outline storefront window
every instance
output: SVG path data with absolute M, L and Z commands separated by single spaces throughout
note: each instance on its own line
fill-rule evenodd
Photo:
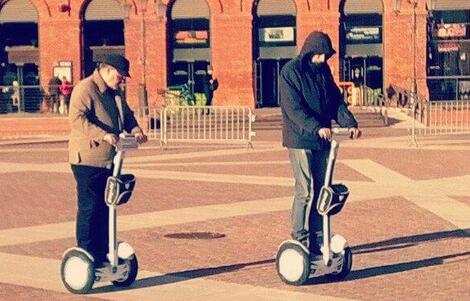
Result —
M 430 12 L 428 22 L 428 59 L 427 66 L 428 84 L 431 100 L 444 100 L 469 99 L 468 84 L 470 80 L 470 10 L 462 10 L 460 11 L 438 11 Z

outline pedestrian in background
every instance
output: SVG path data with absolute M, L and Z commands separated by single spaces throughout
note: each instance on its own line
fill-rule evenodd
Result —
M 206 97 L 206 106 L 211 106 L 212 104 L 213 94 L 216 89 L 217 91 L 218 85 L 218 81 L 217 79 L 213 77 L 213 70 L 212 66 L 209 65 L 207 69 L 207 73 L 206 74 L 203 78 L 203 85 L 204 93 Z M 210 110 L 209 108 L 205 113 L 209 114 Z
M 65 76 L 63 76 L 62 79 L 61 83 L 59 87 L 60 93 L 60 105 L 59 110 L 62 114 L 67 115 L 69 106 L 70 98 L 73 89 L 73 85 L 69 82 Z
M 108 55 L 92 75 L 79 82 L 73 90 L 71 96 L 69 119 L 71 130 L 69 145 L 69 160 L 76 183 L 78 206 L 76 229 L 77 246 L 87 251 L 94 257 L 96 266 L 100 268 L 107 260 L 106 256 L 108 245 L 108 208 L 104 200 L 104 195 L 107 178 L 112 175 L 113 161 L 115 153 L 115 146 L 122 131 L 126 131 L 135 135 L 138 143 L 143 143 L 147 141 L 147 137 L 137 123 L 132 111 L 123 97 L 120 86 L 129 75 L 129 61 L 121 55 Z
M 295 181 L 295 193 L 291 215 L 292 229 L 292 238 L 299 241 L 307 247 L 312 255 L 321 254 L 320 247 L 322 240 L 322 219 L 315 208 L 321 188 L 324 183 L 331 138 L 331 123 L 333 119 L 342 127 L 348 128 L 352 138 L 358 138 L 362 134 L 354 117 L 347 108 L 342 95 L 334 80 L 330 69 L 326 62 L 335 52 L 332 47 L 330 38 L 322 32 L 312 32 L 307 38 L 299 55 L 287 63 L 282 69 L 280 79 L 280 101 L 283 120 L 282 134 L 283 138 L 283 146 L 287 147 Z M 306 214 L 308 202 L 313 198 L 312 211 Z

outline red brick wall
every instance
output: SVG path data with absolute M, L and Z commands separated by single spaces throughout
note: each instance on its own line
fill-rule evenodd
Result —
M 413 69 L 412 60 L 412 6 L 403 0 L 401 12 L 398 15 L 394 13 L 391 5 L 385 7 L 383 34 L 384 36 L 384 86 L 387 87 L 391 84 L 399 86 L 406 89 L 410 89 Z M 426 13 L 424 6 L 424 1 L 417 9 L 416 32 L 416 77 L 418 85 L 418 93 L 427 97 L 428 93 L 426 82 Z

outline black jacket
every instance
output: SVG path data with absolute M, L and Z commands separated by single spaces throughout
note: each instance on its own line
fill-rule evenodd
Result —
M 280 77 L 280 102 L 283 119 L 283 146 L 290 148 L 296 148 L 320 150 L 329 148 L 330 143 L 319 136 L 318 132 L 320 128 L 331 128 L 331 121 L 335 120 L 340 126 L 349 128 L 357 127 L 357 123 L 353 115 L 348 109 L 338 88 L 334 81 L 331 71 L 326 63 L 318 65 L 311 63 L 312 54 L 325 54 L 328 60 L 335 52 L 331 45 L 331 41 L 326 34 L 319 32 L 312 32 L 307 38 L 299 55 L 290 61 L 283 67 Z

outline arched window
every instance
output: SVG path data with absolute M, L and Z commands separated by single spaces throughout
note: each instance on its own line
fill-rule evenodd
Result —
M 91 74 L 95 68 L 97 63 L 101 61 L 105 55 L 112 54 L 119 54 L 124 55 L 125 51 L 124 32 L 124 18 L 125 14 L 123 5 L 118 0 L 92 0 L 86 7 L 83 14 L 83 68 L 84 75 L 87 76 Z

